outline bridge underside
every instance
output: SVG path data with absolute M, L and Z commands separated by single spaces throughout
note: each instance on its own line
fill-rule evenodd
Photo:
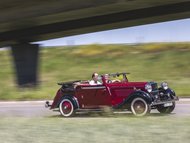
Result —
M 190 16 L 190 0 L 167 0 L 163 1 L 157 0 L 103 0 L 99 1 L 95 0 L 60 0 L 56 1 L 46 0 L 47 1 L 39 0 L 28 1 L 22 0 L 2 0 L 0 3 L 0 46 L 9 46 L 14 45 L 12 48 L 18 80 L 19 85 L 31 83 L 37 83 L 37 66 L 38 52 L 39 48 L 35 45 L 33 46 L 28 43 L 32 42 L 73 35 L 106 30 L 146 24 L 180 19 L 189 18 Z M 26 62 L 20 62 L 20 59 L 24 60 Z M 33 67 L 33 69 L 28 70 L 29 67 Z

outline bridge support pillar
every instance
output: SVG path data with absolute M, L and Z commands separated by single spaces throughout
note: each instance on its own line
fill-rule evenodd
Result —
M 14 61 L 14 66 L 16 70 L 17 79 L 17 83 L 19 86 L 20 87 L 35 87 L 38 83 L 38 68 L 39 50 L 39 45 L 37 44 L 23 43 L 19 43 L 21 44 L 12 45 L 11 48 Z

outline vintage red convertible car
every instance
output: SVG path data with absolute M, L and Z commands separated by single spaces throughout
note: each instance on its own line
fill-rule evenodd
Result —
M 109 76 L 109 81 L 108 83 L 104 75 L 99 76 L 99 79 L 102 84 L 100 85 L 90 85 L 88 81 L 79 81 L 81 80 L 69 82 L 57 83 L 62 86 L 57 92 L 57 93 L 51 105 L 48 100 L 45 104 L 46 107 L 50 107 L 50 109 L 54 110 L 58 109 L 63 117 L 69 117 L 74 115 L 77 111 L 79 112 L 89 110 L 101 110 L 105 107 L 110 107 L 114 110 L 127 110 L 131 111 L 134 115 L 138 116 L 142 116 L 150 113 L 151 109 L 157 109 L 161 113 L 170 113 L 174 110 L 175 106 L 175 102 L 178 98 L 173 90 L 169 88 L 166 82 L 161 83 L 161 85 L 159 88 L 157 83 L 153 82 L 129 82 L 126 75 L 129 73 L 116 73 L 112 74 L 105 74 Z

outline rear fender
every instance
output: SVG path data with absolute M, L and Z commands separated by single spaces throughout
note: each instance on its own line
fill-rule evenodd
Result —
M 51 109 L 57 108 L 58 101 L 59 103 L 61 98 L 62 98 L 63 94 L 61 90 L 61 87 L 57 92 L 55 96 L 52 104 L 50 108 Z
M 77 98 L 73 97 L 75 96 L 67 95 L 64 95 L 64 97 L 63 95 L 59 101 L 58 103 L 57 101 L 57 106 L 56 106 L 58 109 L 59 105 L 63 99 L 68 99 L 73 103 L 74 107 L 74 109 L 78 109 L 79 107 L 78 101 Z

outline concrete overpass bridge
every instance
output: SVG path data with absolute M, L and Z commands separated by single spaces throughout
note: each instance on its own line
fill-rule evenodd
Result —
M 18 85 L 22 86 L 31 85 L 36 85 L 38 81 L 37 75 L 38 69 L 39 45 L 31 44 L 31 42 L 56 38 L 72 35 L 80 34 L 99 31 L 133 26 L 152 23 L 168 21 L 187 18 L 190 18 L 190 0 L 167 0 L 163 1 L 157 0 L 79 0 L 58 0 L 54 1 L 50 0 L 35 0 L 31 1 L 21 0 L 0 0 L 0 47 L 7 46 L 11 46 L 13 56 L 16 70 Z

